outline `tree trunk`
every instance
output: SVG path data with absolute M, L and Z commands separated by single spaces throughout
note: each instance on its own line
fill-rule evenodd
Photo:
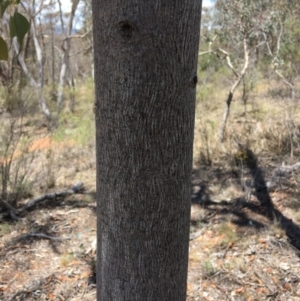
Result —
M 201 1 L 197 0 L 152 1 L 116 0 L 93 0 L 95 83 L 96 97 L 94 110 L 96 115 L 97 175 L 97 228 L 98 232 L 97 263 L 97 301 L 186 301 L 186 288 L 188 257 L 190 202 L 190 185 L 195 104 L 195 95 L 200 23 Z
M 58 111 L 59 113 L 63 106 L 63 92 L 65 84 L 67 71 L 71 72 L 69 63 L 69 54 L 71 46 L 70 35 L 72 34 L 73 26 L 73 22 L 75 15 L 75 13 L 79 3 L 79 0 L 73 0 L 72 2 L 72 6 L 71 10 L 66 34 L 65 33 L 65 38 L 62 45 L 62 60 L 60 73 L 59 80 L 57 95 L 57 100 Z M 64 33 L 64 24 L 62 14 L 63 16 L 61 1 L 58 1 L 59 5 L 60 12 L 63 31 Z
M 234 68 L 232 63 L 228 52 L 220 48 L 218 50 L 222 53 L 226 55 L 226 58 L 227 64 L 237 78 L 236 80 L 231 87 L 226 101 L 226 107 L 224 113 L 222 122 L 219 134 L 219 141 L 222 142 L 224 141 L 226 126 L 229 115 L 230 110 L 230 106 L 233 99 L 233 94 L 244 78 L 249 65 L 249 52 L 248 48 L 247 41 L 245 38 L 243 42 L 244 48 L 244 62 L 242 70 L 239 72 Z
M 34 17 L 32 17 L 30 31 L 31 29 L 32 36 L 33 38 L 36 55 L 38 73 L 37 86 L 37 92 L 38 102 L 41 110 L 45 116 L 49 119 L 51 119 L 51 113 L 48 107 L 44 98 L 44 92 L 43 94 L 44 84 L 44 70 L 43 57 L 43 53 L 38 40 L 36 32 L 36 27 Z M 35 17 L 35 3 L 33 0 L 31 7 L 31 15 Z

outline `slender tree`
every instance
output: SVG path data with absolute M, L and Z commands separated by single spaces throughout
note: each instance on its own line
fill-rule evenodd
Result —
M 65 37 L 61 49 L 62 47 L 62 60 L 58 87 L 57 98 L 58 111 L 62 110 L 63 104 L 63 92 L 66 79 L 67 68 L 71 74 L 71 72 L 69 58 L 70 51 L 71 45 L 71 41 L 70 37 L 72 33 L 73 27 L 73 23 L 76 11 L 77 8 L 80 1 L 81 0 L 73 0 L 72 2 L 72 6 L 70 14 L 69 21 L 67 26 L 66 33 L 65 32 L 63 17 L 62 4 L 60 0 L 58 0 L 58 5 L 59 3 L 61 21 L 62 31 Z
M 97 175 L 97 292 L 99 301 L 186 301 L 186 288 L 188 256 L 190 205 L 190 181 L 192 165 L 192 152 L 195 104 L 195 95 L 201 7 L 201 0 L 160 0 L 146 1 L 124 0 L 93 0 L 94 52 L 96 96 L 94 111 L 96 115 Z

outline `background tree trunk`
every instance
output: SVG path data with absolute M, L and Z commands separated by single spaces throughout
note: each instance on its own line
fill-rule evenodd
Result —
M 66 79 L 66 75 L 67 71 L 71 72 L 69 61 L 69 55 L 71 46 L 71 42 L 70 37 L 72 33 L 73 27 L 73 22 L 75 15 L 79 2 L 79 0 L 73 0 L 72 3 L 72 7 L 67 28 L 65 35 L 65 38 L 62 45 L 62 60 L 58 86 L 57 97 L 58 113 L 62 109 L 63 105 L 63 92 Z M 58 1 L 60 9 L 61 20 L 63 31 L 65 30 L 64 25 L 62 14 L 62 8 L 61 1 Z
M 95 76 L 96 92 L 95 111 L 96 119 L 97 169 L 97 218 L 98 224 L 97 279 L 98 301 L 142 301 L 186 301 L 186 286 L 188 254 L 190 205 L 190 181 L 192 165 L 192 150 L 194 125 L 195 95 L 200 24 L 201 4 L 200 0 L 146 1 L 102 0 L 93 0 Z

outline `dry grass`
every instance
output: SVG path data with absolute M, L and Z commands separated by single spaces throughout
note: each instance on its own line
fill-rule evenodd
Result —
M 269 83 L 266 81 L 262 81 L 249 93 L 246 108 L 241 98 L 241 91 L 236 91 L 231 107 L 230 116 L 227 125 L 225 142 L 220 143 L 218 139 L 218 135 L 225 107 L 225 103 L 228 87 L 221 86 L 216 89 L 211 88 L 207 93 L 206 98 L 202 100 L 198 98 L 196 110 L 194 148 L 194 167 L 208 165 L 222 162 L 223 165 L 227 159 L 234 157 L 237 150 L 235 140 L 252 147 L 251 148 L 254 152 L 259 154 L 292 157 L 299 154 L 300 150 L 300 133 L 299 129 L 300 121 L 300 107 L 298 103 L 293 103 L 288 99 L 274 99 L 268 91 L 281 84 L 277 82 Z M 199 85 L 200 91 L 203 87 Z

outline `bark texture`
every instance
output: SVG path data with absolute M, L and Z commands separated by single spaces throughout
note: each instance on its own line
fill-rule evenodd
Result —
M 94 111 L 96 116 L 97 172 L 97 225 L 98 229 L 97 264 L 97 301 L 186 301 L 186 287 L 188 256 L 190 201 L 190 182 L 192 163 L 192 151 L 194 120 L 197 59 L 199 40 L 201 0 L 155 0 L 151 1 L 121 0 L 93 0 L 94 44 L 96 96 Z

